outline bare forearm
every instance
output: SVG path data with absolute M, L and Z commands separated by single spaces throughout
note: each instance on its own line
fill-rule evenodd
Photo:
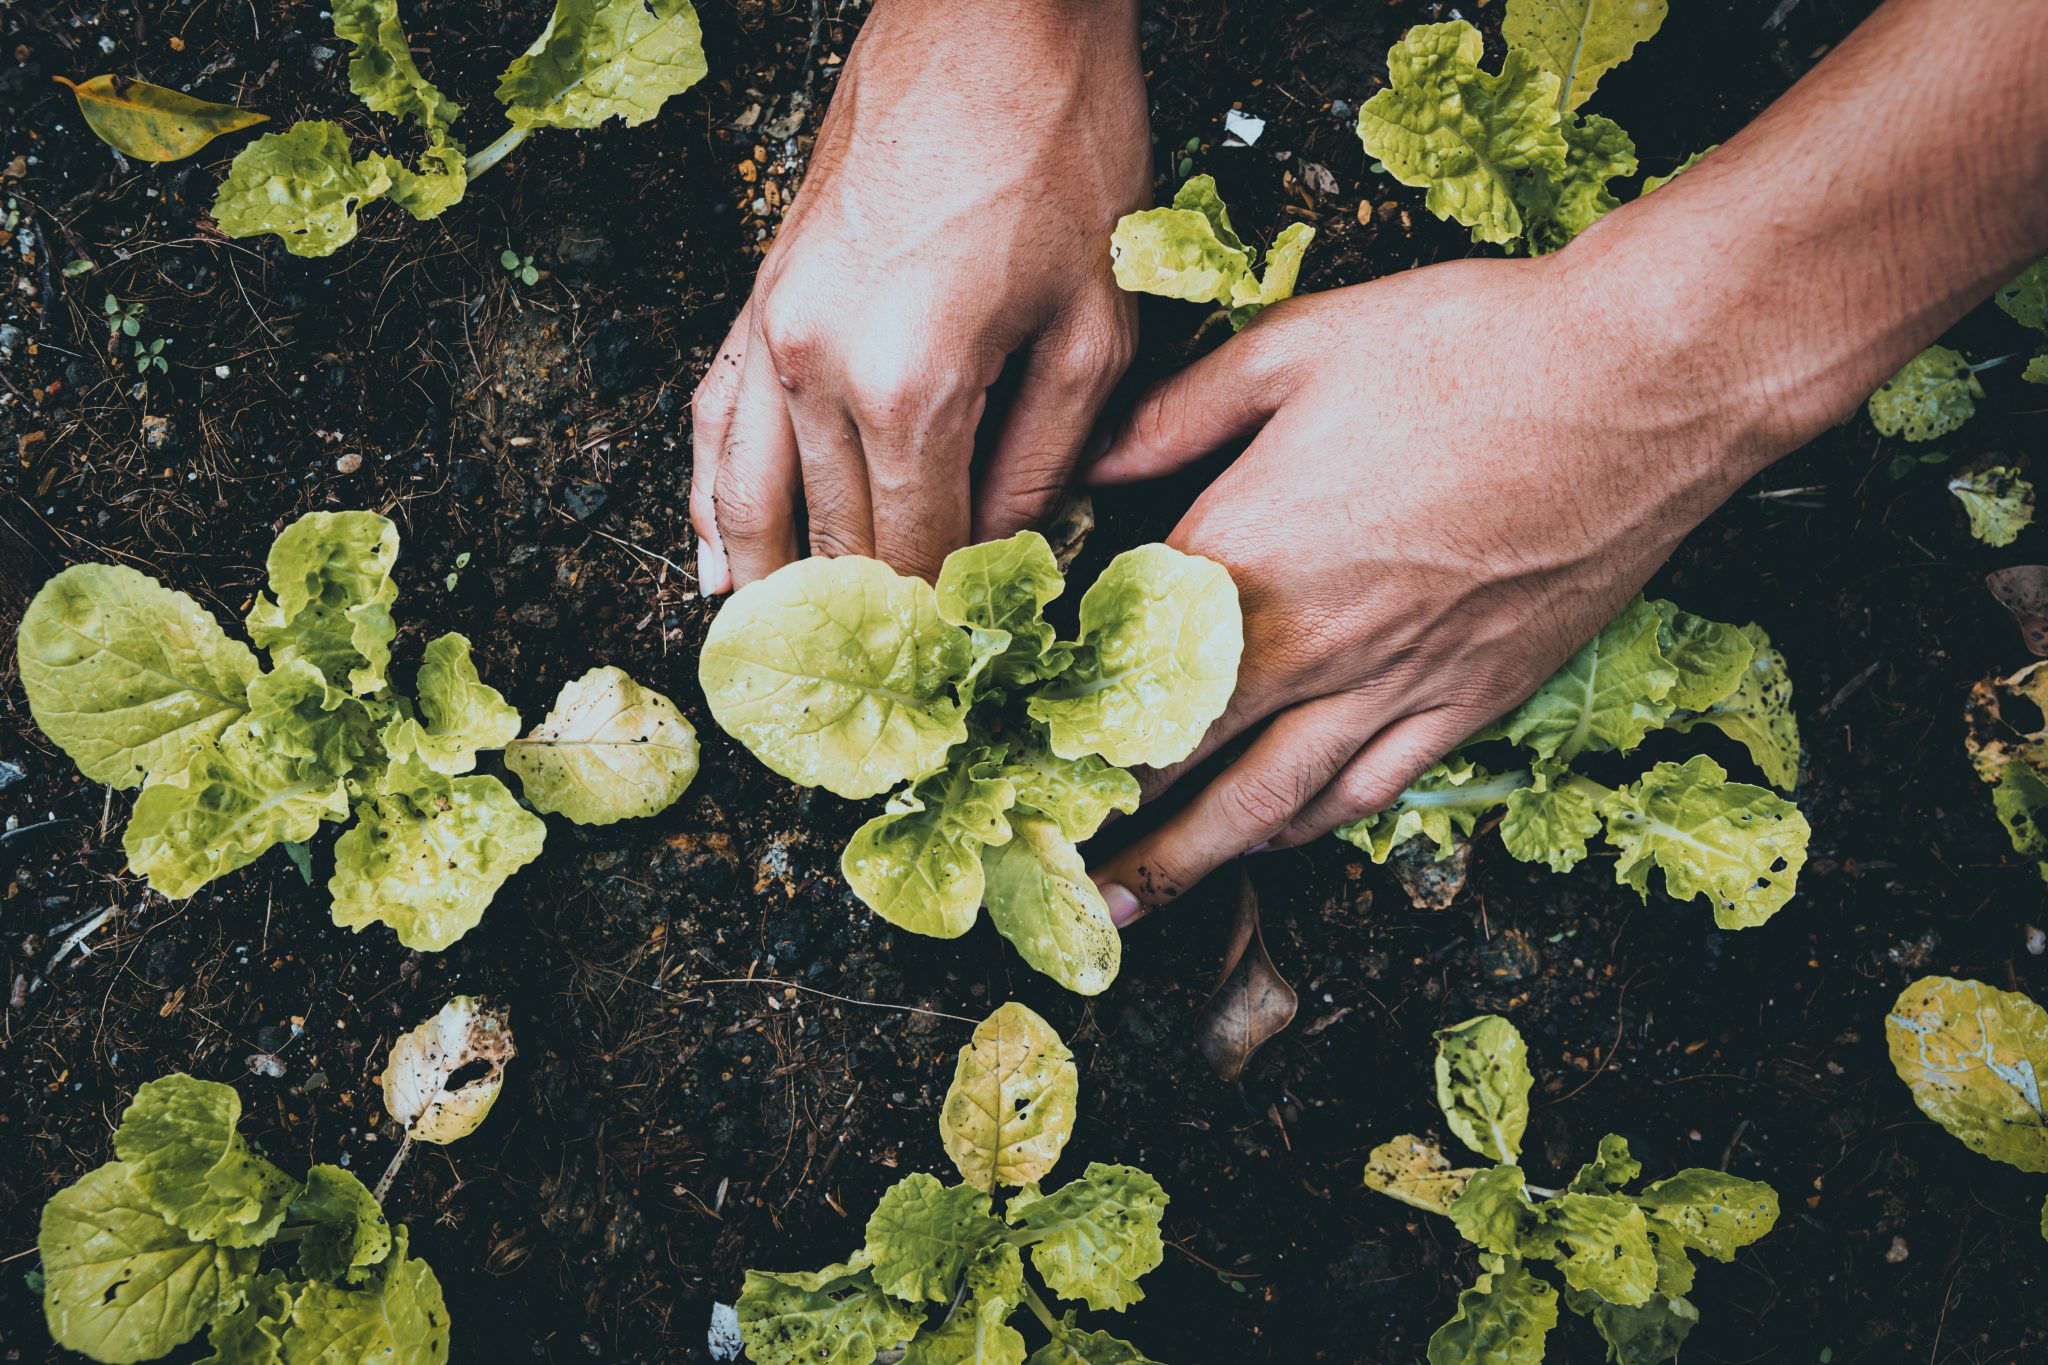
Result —
M 1743 132 L 1664 189 L 1610 216 L 1584 239 L 1581 267 L 1610 273 L 1619 299 L 1629 299 L 1719 382 L 1747 393 L 1754 416 L 1748 430 L 1728 432 L 1724 448 L 1741 473 L 1752 472 L 1836 421 L 1953 322 L 2048 249 L 2048 4 L 1987 0 L 1892 0 Z

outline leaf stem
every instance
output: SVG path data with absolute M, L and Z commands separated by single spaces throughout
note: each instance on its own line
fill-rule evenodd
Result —
M 465 159 L 465 175 L 472 179 L 491 169 L 506 155 L 526 139 L 532 130 L 528 128 L 515 126 L 509 129 L 486 147 Z
M 381 1204 L 398 1171 L 408 1154 L 412 1141 L 410 1129 L 404 1135 L 399 1148 L 374 1187 L 373 1197 Z
M 1061 1328 L 1059 1323 L 1037 1292 L 1035 1287 L 1027 1283 L 1025 1287 L 1025 1304 L 1046 1330 L 1056 1335 L 1061 1334 Z
M 1997 366 L 2016 358 L 2021 353 L 2015 352 L 2000 356 L 1974 364 L 1968 366 L 1969 373 L 1974 374 Z

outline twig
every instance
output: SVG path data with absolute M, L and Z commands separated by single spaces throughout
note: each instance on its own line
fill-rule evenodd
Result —
M 109 905 L 70 933 L 62 942 L 45 970 L 51 973 L 75 947 L 82 956 L 91 956 L 92 949 L 82 941 L 99 928 L 120 909 L 117 905 Z

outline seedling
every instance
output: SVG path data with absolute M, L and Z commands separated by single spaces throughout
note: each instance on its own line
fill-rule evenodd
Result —
M 1033 967 L 1080 994 L 1098 994 L 1114 980 L 1121 958 L 1117 932 L 1076 848 L 1115 810 L 1134 811 L 1140 792 L 1126 765 L 1164 766 L 1188 755 L 1230 700 L 1242 645 L 1242 618 L 1234 585 L 1220 564 L 1152 544 L 1118 555 L 1080 601 L 1080 639 L 1060 642 L 1042 613 L 1066 582 L 1044 537 L 1026 532 L 951 553 L 934 586 L 861 556 L 803 559 L 737 591 L 714 620 L 700 658 L 700 680 L 716 722 L 773 770 L 798 783 L 859 800 L 905 784 L 851 839 L 840 864 L 850 886 L 878 915 L 909 931 L 948 939 L 968 932 L 985 901 L 995 925 Z
M 302 1182 L 275 1166 L 240 1136 L 241 1100 L 230 1086 L 175 1073 L 141 1086 L 112 1140 L 117 1157 L 57 1193 L 43 1209 L 39 1237 L 45 1318 L 51 1337 L 61 1346 L 110 1365 L 128 1365 L 166 1355 L 205 1330 L 216 1361 L 330 1360 L 343 1341 L 351 1358 L 395 1365 L 440 1365 L 448 1359 L 449 1322 L 438 1280 L 428 1264 L 410 1256 L 408 1229 L 388 1224 L 377 1198 L 348 1170 L 329 1164 L 313 1165 Z
M 1233 330 L 1241 330 L 1264 307 L 1292 296 L 1304 255 L 1316 232 L 1309 224 L 1292 224 L 1281 231 L 1268 252 L 1263 276 L 1255 272 L 1258 252 L 1238 238 L 1211 176 L 1189 178 L 1177 193 L 1171 207 L 1130 213 L 1119 220 L 1111 239 L 1112 268 L 1118 285 L 1125 290 L 1220 305 Z
M 524 285 L 531 286 L 538 282 L 540 274 L 531 255 L 522 256 L 517 252 L 508 248 L 501 255 L 500 260 L 502 266 Z
M 1430 1338 L 1428 1365 L 1464 1365 L 1476 1361 L 1541 1361 L 1545 1339 L 1558 1320 L 1558 1291 L 1530 1263 L 1553 1261 L 1565 1282 L 1564 1307 L 1590 1320 L 1617 1362 L 1651 1365 L 1674 1358 L 1699 1316 L 1686 1296 L 1694 1286 L 1693 1252 L 1724 1262 L 1773 1229 L 1780 1207 L 1771 1186 L 1707 1169 L 1691 1169 L 1627 1194 L 1642 1169 L 1620 1136 L 1604 1136 L 1595 1156 L 1560 1191 L 1530 1184 L 1518 1162 L 1529 1113 L 1530 1073 L 1520 1032 L 1501 1016 L 1482 1015 L 1437 1033 L 1436 1094 L 1448 1128 L 1468 1148 L 1502 1165 L 1455 1170 L 1436 1144 L 1407 1135 L 1376 1147 L 1366 1163 L 1365 1185 L 1415 1208 L 1447 1216 L 1462 1236 L 1480 1248 L 1481 1275 L 1459 1298 L 1457 1314 Z
M 168 373 L 168 363 L 162 353 L 168 344 L 167 339 L 157 338 L 146 344 L 138 340 L 134 344 L 134 356 L 138 374 L 147 373 L 152 367 L 162 373 Z
M 560 0 L 540 37 L 502 73 L 495 92 L 512 126 L 474 155 L 450 131 L 463 110 L 440 92 L 415 64 L 395 0 L 335 0 L 331 8 L 336 35 L 354 47 L 349 72 L 351 90 L 369 109 L 415 122 L 428 144 L 412 166 L 387 153 L 355 156 L 348 134 L 334 121 L 305 121 L 255 140 L 237 155 L 214 203 L 214 218 L 227 236 L 278 235 L 294 255 L 314 257 L 329 255 L 357 235 L 359 208 L 386 197 L 419 220 L 434 219 L 462 198 L 471 179 L 489 170 L 538 128 L 589 129 L 615 117 L 632 127 L 653 119 L 668 98 L 687 89 L 707 74 L 699 24 L 690 0 Z
M 501 748 L 531 807 L 592 825 L 660 812 L 680 796 L 698 769 L 695 731 L 669 700 L 613 668 L 598 668 L 565 686 L 544 723 L 522 739 L 520 715 L 478 677 L 465 637 L 447 633 L 426 644 L 415 700 L 396 693 L 389 679 L 399 533 L 383 516 L 362 512 L 310 513 L 285 529 L 268 553 L 269 594 L 259 594 L 246 619 L 251 638 L 271 655 L 268 671 L 197 602 L 126 566 L 84 563 L 49 580 L 30 604 L 17 637 L 18 668 L 36 721 L 91 781 L 141 789 L 123 840 L 131 867 L 162 895 L 179 900 L 282 843 L 306 843 L 325 821 L 356 821 L 334 844 L 333 920 L 352 929 L 385 922 L 409 948 L 442 950 L 474 926 L 504 880 L 540 853 L 546 826 L 494 775 L 473 773 L 481 751 Z
M 1708 755 L 1655 764 L 1634 781 L 1612 788 L 1574 769 L 1577 761 L 1604 753 L 1629 754 L 1653 731 L 1712 727 L 1741 743 L 1772 784 L 1789 792 L 1798 778 L 1800 744 L 1784 659 L 1755 624 L 1737 629 L 1640 596 L 1520 706 L 1429 770 L 1386 810 L 1339 828 L 1337 834 L 1381 862 L 1411 838 L 1432 839 L 1441 859 L 1490 812 L 1501 809 L 1501 840 L 1511 856 L 1567 873 L 1587 856 L 1589 839 L 1601 834 L 1619 852 L 1615 880 L 1647 897 L 1652 870 L 1662 870 L 1666 893 L 1683 900 L 1704 895 L 1722 929 L 1760 925 L 1790 900 L 1807 855 L 1810 827 L 1796 805 L 1764 787 L 1736 782 Z M 1510 771 L 1488 771 L 1475 757 L 1523 748 L 1534 760 Z
M 102 302 L 110 337 L 125 336 L 132 339 L 138 336 L 145 311 L 145 305 L 139 301 L 123 305 L 114 294 L 108 293 Z
M 1132 1167 L 1091 1163 L 1081 1177 L 1048 1194 L 1040 1189 L 1072 1133 L 1078 1102 L 1078 1077 L 1071 1053 L 1045 1020 L 1014 1001 L 984 1019 L 962 1052 L 939 1119 L 942 1140 L 963 1182 L 949 1186 L 925 1172 L 910 1175 L 885 1191 L 866 1225 L 865 1245 L 847 1261 L 815 1272 L 747 1272 L 736 1313 L 747 1356 L 756 1365 L 868 1365 L 884 1352 L 905 1362 L 1025 1362 L 1026 1338 L 1008 1321 L 1026 1308 L 1050 1339 L 1029 1356 L 1035 1365 L 1069 1362 L 1148 1365 L 1138 1349 L 1108 1333 L 1077 1327 L 1075 1309 L 1057 1315 L 1024 1270 L 1024 1252 L 1051 1295 L 1118 1312 L 1145 1296 L 1138 1280 L 1162 1261 L 1161 1219 L 1169 1198 L 1152 1177 Z M 1012 1189 L 999 1218 L 992 1202 L 1003 1189 Z

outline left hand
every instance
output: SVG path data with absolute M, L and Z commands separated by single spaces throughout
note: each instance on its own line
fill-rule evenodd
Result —
M 1245 751 L 1166 822 L 1093 872 L 1119 924 L 1138 918 L 1246 851 L 1300 844 L 1388 804 L 1429 765 L 1529 694 L 1626 603 L 1689 531 L 1767 461 L 1797 445 L 1827 414 L 1803 410 L 1736 353 L 1696 334 L 1655 294 L 1601 270 L 1590 240 L 1571 252 L 1537 259 L 1460 261 L 1276 305 L 1236 338 L 1143 398 L 1087 479 L 1112 484 L 1161 475 L 1250 436 L 1250 446 L 1195 503 L 1168 542 L 1226 565 L 1244 603 L 1246 645 L 1234 701 L 1186 763 L 1141 775 L 1147 801 L 1220 747 L 1262 726 Z

